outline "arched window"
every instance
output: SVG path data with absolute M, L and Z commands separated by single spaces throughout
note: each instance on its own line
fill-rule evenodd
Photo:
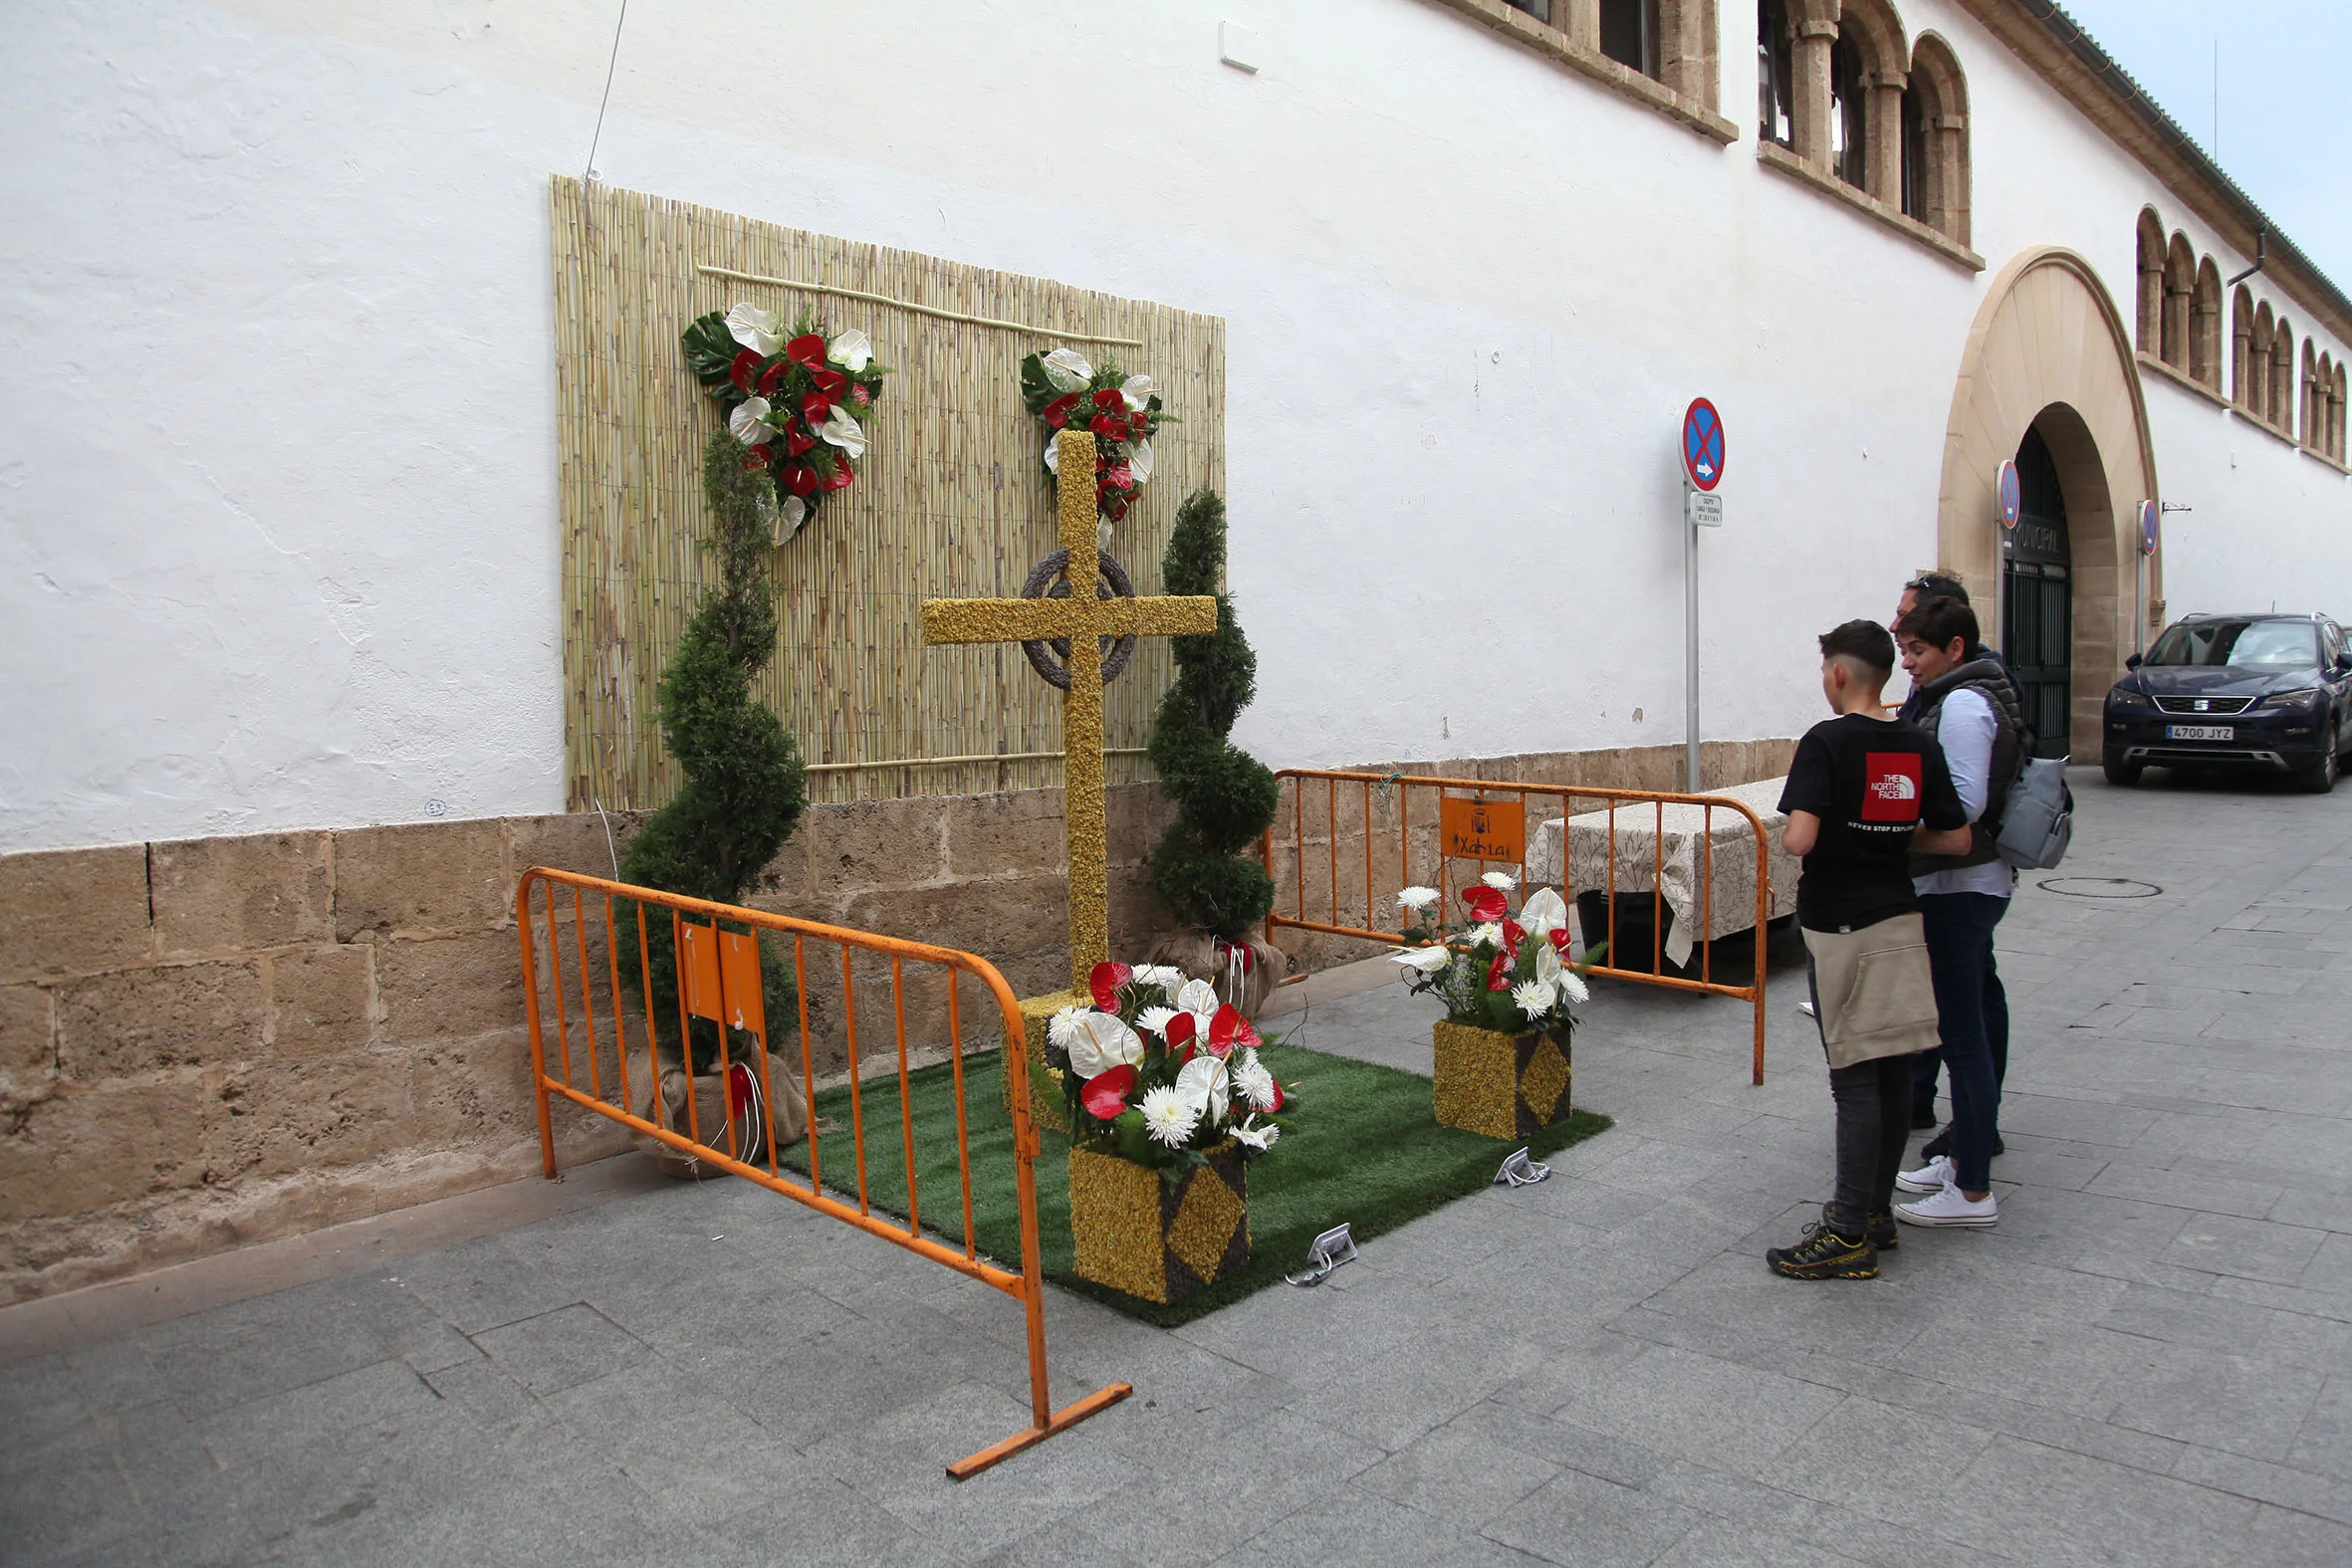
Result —
M 1790 147 L 1794 145 L 1793 27 L 1785 0 L 1758 0 L 1758 79 L 1760 139 Z
M 2167 252 L 2163 278 L 2164 290 L 2159 357 L 2170 366 L 2185 372 L 2191 368 L 2190 341 L 2197 259 L 2185 235 L 2176 231 Z
M 2251 335 L 2247 376 L 2248 390 L 2245 406 L 2250 416 L 2271 423 L 2272 351 L 2275 336 L 2275 326 L 2268 302 L 2263 302 L 2256 307 Z
M 2315 403 L 2320 389 L 2314 341 L 2307 337 L 2302 345 L 2301 366 L 2301 389 L 2298 404 L 2301 438 L 2306 445 L 2318 445 L 2322 438 L 2323 423 Z
M 1909 57 L 1900 22 L 1885 0 L 1846 0 L 1838 10 L 1837 37 L 1831 54 L 1832 121 L 1831 172 L 1890 206 L 1900 208 L 1903 198 L 1903 95 L 1908 81 Z
M 1598 47 L 1602 54 L 1632 70 L 1655 79 L 1662 75 L 1662 46 L 1659 0 L 1599 0 Z
M 2194 379 L 2219 395 L 2223 383 L 2222 360 L 2222 282 L 2219 269 L 2209 255 L 2202 259 L 2197 272 L 2192 307 L 2190 372 Z
M 1504 0 L 1507 4 L 1565 35 L 1570 43 L 1618 63 L 1713 111 L 1719 99 L 1717 0 Z
M 2160 349 L 2164 271 L 2166 247 L 2161 221 L 2152 207 L 2143 210 L 2137 227 L 2136 259 L 2138 290 L 2137 294 L 2136 346 L 2141 353 L 2158 354 Z
M 2331 402 L 2333 426 L 2332 456 L 2340 463 L 2347 463 L 2347 370 L 2340 362 L 2335 368 L 2332 379 Z
M 2271 345 L 2268 417 L 2273 426 L 2290 437 L 2295 434 L 2294 387 L 2294 337 L 2291 326 L 2284 318 L 2278 318 Z
M 1867 188 L 1868 162 L 1867 98 L 1863 85 L 1860 50 L 1850 36 L 1842 32 L 1831 49 L 1831 169 L 1840 179 L 1859 188 Z
M 1922 35 L 1914 52 L 1900 104 L 1904 152 L 1902 211 L 1964 245 L 1970 244 L 1969 188 L 1970 182 L 1966 83 L 1950 47 L 1933 33 Z

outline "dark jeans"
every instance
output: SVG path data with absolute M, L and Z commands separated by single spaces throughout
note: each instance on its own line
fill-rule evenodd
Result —
M 2007 1051 L 2008 1015 L 2005 995 L 1995 966 L 1993 932 L 2009 908 L 2010 899 L 1986 894 L 1956 893 L 1921 896 L 1920 901 L 1938 1010 L 1942 1057 L 1950 1077 L 1954 1105 L 1952 1154 L 1959 1186 L 1966 1192 L 1987 1192 Z
M 1850 1240 L 1864 1236 L 1868 1215 L 1889 1210 L 1906 1149 L 1913 1057 L 1899 1054 L 1828 1071 L 1835 1112 L 1835 1184 L 1826 1219 L 1831 1231 Z M 1817 986 L 1812 996 L 1818 1022 Z
M 2004 990 L 1999 977 L 1994 953 L 1990 944 L 1985 948 L 1986 984 L 1984 1008 L 1985 1030 L 1991 1051 L 1997 1091 L 2004 1086 L 2008 1049 L 2009 1019 Z M 1933 1117 L 1939 1072 L 1945 1059 L 1941 1047 L 1920 1053 L 1915 1059 L 1913 1086 L 1914 1105 L 1928 1116 Z

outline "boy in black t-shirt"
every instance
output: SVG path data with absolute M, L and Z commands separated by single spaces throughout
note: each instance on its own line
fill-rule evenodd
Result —
M 1795 1278 L 1868 1278 L 1877 1274 L 1876 1252 L 1899 1245 L 1890 1206 L 1909 1128 L 1913 1053 L 1936 1043 L 1936 1011 L 1908 856 L 1915 850 L 1942 854 L 1968 842 L 1967 817 L 1935 738 L 1913 725 L 1885 718 L 1881 695 L 1897 657 L 1892 637 L 1876 622 L 1855 619 L 1820 637 L 1823 692 L 1836 716 L 1812 728 L 1799 742 L 1778 807 L 1787 814 L 1782 847 L 1803 859 L 1796 906 L 1811 964 L 1815 1010 L 1829 1064 L 1837 1120 L 1835 1196 L 1795 1246 L 1766 1251 L 1773 1271 Z

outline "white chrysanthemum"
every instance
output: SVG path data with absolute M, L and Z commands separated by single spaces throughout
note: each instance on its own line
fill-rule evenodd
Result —
M 1557 980 L 1558 989 L 1571 1001 L 1580 1004 L 1589 1001 L 1589 992 L 1582 979 L 1571 970 L 1563 968 Z
M 1506 892 L 1516 889 L 1519 880 L 1513 874 L 1499 871 L 1491 871 L 1483 874 L 1480 880 L 1488 886 Z
M 1515 985 L 1511 993 L 1513 1004 L 1530 1017 L 1537 1017 L 1548 1011 L 1555 1002 L 1554 988 L 1540 979 Z
M 729 414 L 729 428 L 738 440 L 746 444 L 755 446 L 767 443 L 776 433 L 768 423 L 773 408 L 766 398 L 754 396 L 737 405 Z
M 1147 1091 L 1140 1104 L 1147 1135 L 1169 1148 L 1180 1148 L 1190 1142 L 1197 1128 L 1199 1113 L 1189 1101 L 1175 1089 L 1163 1086 Z
M 1502 929 L 1499 923 L 1490 922 L 1477 926 L 1469 933 L 1468 940 L 1473 946 L 1484 943 L 1490 943 L 1499 948 L 1502 946 Z
M 1175 1009 L 1165 1007 L 1154 1006 L 1141 1009 L 1135 1021 L 1138 1028 L 1163 1035 L 1167 1024 L 1178 1015 Z
M 1403 966 L 1417 971 L 1424 975 L 1432 975 L 1446 968 L 1452 958 L 1447 949 L 1441 946 L 1431 946 L 1393 951 L 1386 956 Z
M 1532 935 L 1546 939 L 1552 931 L 1564 927 L 1567 920 L 1567 908 L 1559 893 L 1548 887 L 1540 887 L 1528 896 L 1518 917 L 1520 924 Z
M 850 328 L 834 337 L 828 348 L 828 358 L 853 372 L 865 370 L 873 355 L 871 341 L 864 332 Z
M 1403 908 L 1418 912 L 1426 910 L 1439 900 L 1440 895 L 1437 889 L 1418 884 L 1401 889 L 1396 896 L 1398 904 Z
M 1078 1025 L 1077 1020 L 1084 1009 L 1074 1006 L 1060 1008 L 1051 1016 L 1048 1026 L 1048 1034 L 1050 1042 L 1066 1050 L 1075 1038 Z
M 1045 375 L 1058 391 L 1064 393 L 1075 391 L 1086 385 L 1093 373 L 1093 368 L 1085 358 L 1072 349 L 1064 347 L 1056 349 L 1044 355 L 1041 362 Z
M 1241 1125 L 1233 1129 L 1233 1136 L 1239 1141 L 1262 1152 L 1270 1148 L 1279 1139 L 1281 1132 L 1280 1126 L 1272 1123 L 1261 1126 L 1257 1124 L 1256 1117 L 1252 1116 Z
M 729 312 L 725 322 L 733 340 L 765 357 L 774 355 L 783 341 L 782 322 L 777 313 L 767 311 L 747 303 L 738 302 Z
M 1245 1050 L 1230 1068 L 1234 1091 L 1255 1110 L 1269 1112 L 1275 1108 L 1277 1096 L 1274 1074 L 1258 1060 L 1255 1050 Z
M 1133 968 L 1133 977 L 1136 982 L 1161 988 L 1172 996 L 1175 989 L 1183 985 L 1184 977 L 1182 970 L 1172 965 L 1140 965 Z

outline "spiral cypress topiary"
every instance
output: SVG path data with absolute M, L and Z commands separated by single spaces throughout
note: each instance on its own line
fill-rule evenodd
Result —
M 1148 750 L 1164 792 L 1177 803 L 1178 817 L 1153 852 L 1150 871 L 1156 889 L 1182 923 L 1238 944 L 1273 907 L 1273 881 L 1262 864 L 1239 855 L 1271 825 L 1279 800 L 1273 773 L 1226 739 L 1239 714 L 1254 696 L 1256 659 L 1221 586 L 1226 558 L 1226 511 L 1220 496 L 1203 486 L 1181 505 L 1163 561 L 1165 591 L 1180 595 L 1214 595 L 1219 620 L 1214 633 L 1172 639 L 1178 677 L 1160 706 Z
M 752 697 L 751 682 L 774 654 L 778 623 L 768 565 L 771 532 L 758 507 L 764 473 L 746 467 L 747 448 L 725 428 L 714 431 L 704 451 L 703 482 L 713 527 L 705 543 L 719 556 L 720 581 L 696 606 L 658 688 L 657 714 L 665 746 L 687 778 L 672 799 L 646 819 L 629 844 L 619 867 L 623 882 L 734 905 L 764 885 L 768 867 L 793 830 L 806 804 L 804 768 L 795 742 L 777 715 Z M 646 907 L 647 955 L 653 981 L 655 1027 L 674 1050 L 678 1017 L 677 973 L 667 910 Z M 790 972 L 764 942 L 762 955 L 768 1017 L 781 1018 L 795 998 Z M 717 1026 L 705 1018 L 692 1019 L 697 1067 L 716 1059 Z M 636 967 L 635 908 L 618 908 L 624 964 Z

